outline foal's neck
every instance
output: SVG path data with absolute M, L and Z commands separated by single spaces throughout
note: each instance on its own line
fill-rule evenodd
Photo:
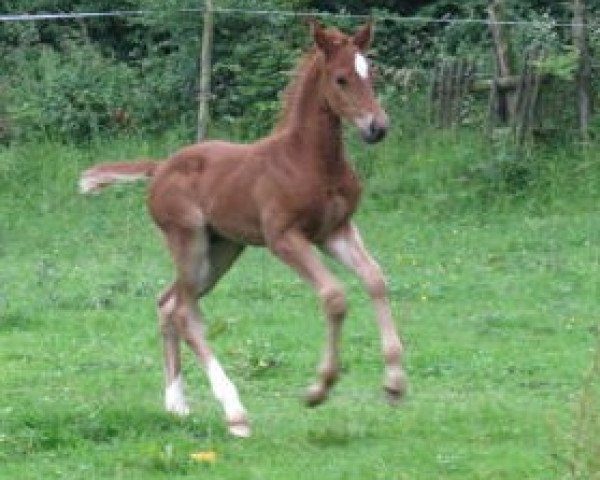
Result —
M 321 68 L 322 60 L 316 56 L 308 66 L 299 85 L 288 115 L 286 129 L 293 142 L 302 150 L 303 162 L 317 162 L 318 166 L 322 167 L 329 171 L 344 163 L 341 118 L 332 111 L 321 92 L 320 84 L 322 81 Z

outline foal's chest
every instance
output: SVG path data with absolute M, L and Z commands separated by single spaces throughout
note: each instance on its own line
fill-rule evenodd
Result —
M 329 182 L 323 185 L 319 189 L 319 193 L 315 194 L 310 214 L 306 225 L 308 234 L 314 241 L 321 241 L 328 237 L 335 230 L 348 221 L 355 211 L 357 207 L 360 195 L 360 185 L 354 171 L 349 171 L 348 174 L 334 182 Z

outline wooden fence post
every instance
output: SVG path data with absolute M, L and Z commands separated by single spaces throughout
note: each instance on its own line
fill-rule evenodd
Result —
M 513 131 L 517 147 L 521 148 L 534 127 L 535 115 L 538 99 L 541 81 L 541 77 L 536 64 L 543 55 L 542 50 L 538 48 L 534 48 L 527 51 L 525 55 L 521 77 L 517 90 L 517 94 L 515 106 L 515 116 L 513 122 Z
M 503 26 L 501 22 L 503 18 L 503 0 L 492 0 L 488 6 L 489 26 L 495 46 L 497 71 L 497 77 L 504 78 L 511 77 L 512 72 L 511 70 L 510 45 Z M 514 118 L 515 108 L 514 95 L 510 92 L 498 90 L 498 115 L 503 122 L 508 123 Z
M 433 71 L 429 94 L 429 116 L 431 124 L 443 129 L 453 128 L 459 126 L 461 122 L 462 108 L 465 100 L 474 82 L 475 65 L 467 60 L 444 58 L 438 62 Z
M 577 92 L 577 109 L 580 131 L 584 142 L 589 139 L 589 121 L 592 109 L 591 76 L 591 65 L 588 40 L 586 7 L 584 0 L 574 0 L 573 7 L 573 16 L 572 31 L 574 44 L 579 53 L 579 63 L 576 76 Z
M 205 5 L 203 26 L 200 75 L 198 102 L 197 140 L 201 141 L 205 138 L 210 114 L 209 107 L 209 103 L 211 95 L 211 56 L 213 40 L 213 31 L 214 27 L 213 16 L 213 5 L 212 0 L 205 0 Z
M 430 85 L 429 100 L 430 109 L 429 116 L 430 124 L 438 127 L 438 114 L 439 110 L 438 106 L 439 100 L 439 85 L 442 80 L 442 66 L 441 62 L 439 62 L 434 66 Z

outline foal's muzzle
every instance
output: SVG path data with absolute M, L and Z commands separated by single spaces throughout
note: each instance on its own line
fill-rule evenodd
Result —
M 362 139 L 369 144 L 373 144 L 382 140 L 386 135 L 389 125 L 389 121 L 387 115 L 383 114 L 378 117 L 370 114 L 356 120 L 356 124 L 360 131 Z

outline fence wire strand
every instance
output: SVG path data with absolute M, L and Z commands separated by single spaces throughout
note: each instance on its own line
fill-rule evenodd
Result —
M 399 23 L 417 23 L 451 25 L 471 24 L 478 25 L 488 25 L 492 24 L 514 26 L 536 26 L 542 24 L 548 24 L 555 27 L 568 28 L 576 27 L 593 28 L 595 23 L 580 24 L 564 22 L 538 22 L 524 19 L 493 21 L 483 18 L 457 18 L 446 16 L 440 18 L 425 16 L 406 16 L 390 14 L 386 15 L 378 14 L 374 15 L 327 12 L 302 12 L 286 10 L 276 10 L 260 9 L 256 10 L 236 8 L 214 8 L 213 13 L 227 15 L 238 14 L 258 16 L 272 16 L 306 18 L 312 17 L 325 18 L 338 18 L 364 20 L 369 19 L 377 21 L 389 21 Z M 59 20 L 75 20 L 99 18 L 146 16 L 164 15 L 165 11 L 157 10 L 116 10 L 104 12 L 80 12 L 28 13 L 4 14 L 0 15 L 0 22 L 21 22 Z M 177 9 L 175 13 L 186 14 L 204 14 L 205 8 Z

